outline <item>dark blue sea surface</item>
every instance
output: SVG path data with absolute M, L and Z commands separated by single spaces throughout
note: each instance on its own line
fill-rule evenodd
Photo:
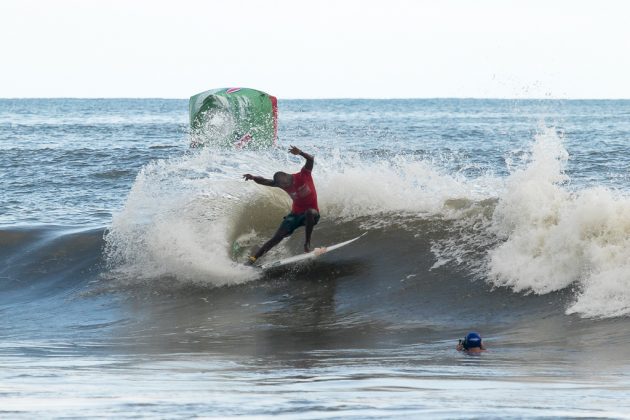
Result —
M 0 99 L 0 401 L 1 417 L 260 417 L 311 418 L 628 417 L 630 386 L 630 185 L 630 101 L 423 99 L 395 100 L 280 100 L 278 147 L 260 151 L 206 147 L 190 149 L 191 137 L 185 100 L 145 99 Z M 291 205 L 285 193 L 242 180 L 244 172 L 271 177 L 275 171 L 298 172 L 303 161 L 286 152 L 291 144 L 317 156 L 314 174 L 322 217 L 313 234 L 314 247 L 337 243 L 367 232 L 358 242 L 305 264 L 263 272 L 239 263 L 274 232 Z M 471 330 L 480 332 L 489 351 L 473 356 L 455 351 L 457 340 Z M 298 231 L 263 258 L 268 261 L 302 252 L 303 230 Z

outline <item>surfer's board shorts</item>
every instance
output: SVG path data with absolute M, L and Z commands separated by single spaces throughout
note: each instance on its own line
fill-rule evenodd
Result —
M 305 226 L 306 216 L 306 212 L 298 214 L 290 213 L 284 217 L 282 222 L 281 227 L 288 232 L 288 235 L 292 234 L 296 229 L 302 226 Z M 320 218 L 319 212 L 315 217 L 314 224 L 315 225 L 317 224 Z

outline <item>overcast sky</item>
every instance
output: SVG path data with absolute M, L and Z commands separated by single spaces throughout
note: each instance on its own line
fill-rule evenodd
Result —
M 161 97 L 184 98 L 210 88 L 240 86 L 257 88 L 283 98 L 535 97 L 568 98 L 630 98 L 630 1 L 500 0 L 332 0 L 228 0 L 224 1 L 98 0 L 0 0 L 0 97 Z

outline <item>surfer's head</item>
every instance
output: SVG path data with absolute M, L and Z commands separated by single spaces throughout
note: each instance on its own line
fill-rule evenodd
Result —
M 291 175 L 283 172 L 276 172 L 273 177 L 273 180 L 276 186 L 283 188 L 287 188 L 291 186 L 292 184 L 292 179 Z
M 482 348 L 482 341 L 481 337 L 478 333 L 474 332 L 470 332 L 462 341 L 461 343 L 464 349 L 469 350 L 467 349 L 476 348 Z

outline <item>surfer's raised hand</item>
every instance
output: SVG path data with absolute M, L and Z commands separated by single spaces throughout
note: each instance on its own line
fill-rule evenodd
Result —
M 246 181 L 251 180 L 255 179 L 253 178 L 255 177 L 250 174 L 244 174 L 243 177 Z
M 289 152 L 295 155 L 299 155 L 306 159 L 306 163 L 304 167 L 307 171 L 312 171 L 314 162 L 314 157 L 311 155 L 302 151 L 298 148 L 295 146 L 291 146 L 289 150 Z

